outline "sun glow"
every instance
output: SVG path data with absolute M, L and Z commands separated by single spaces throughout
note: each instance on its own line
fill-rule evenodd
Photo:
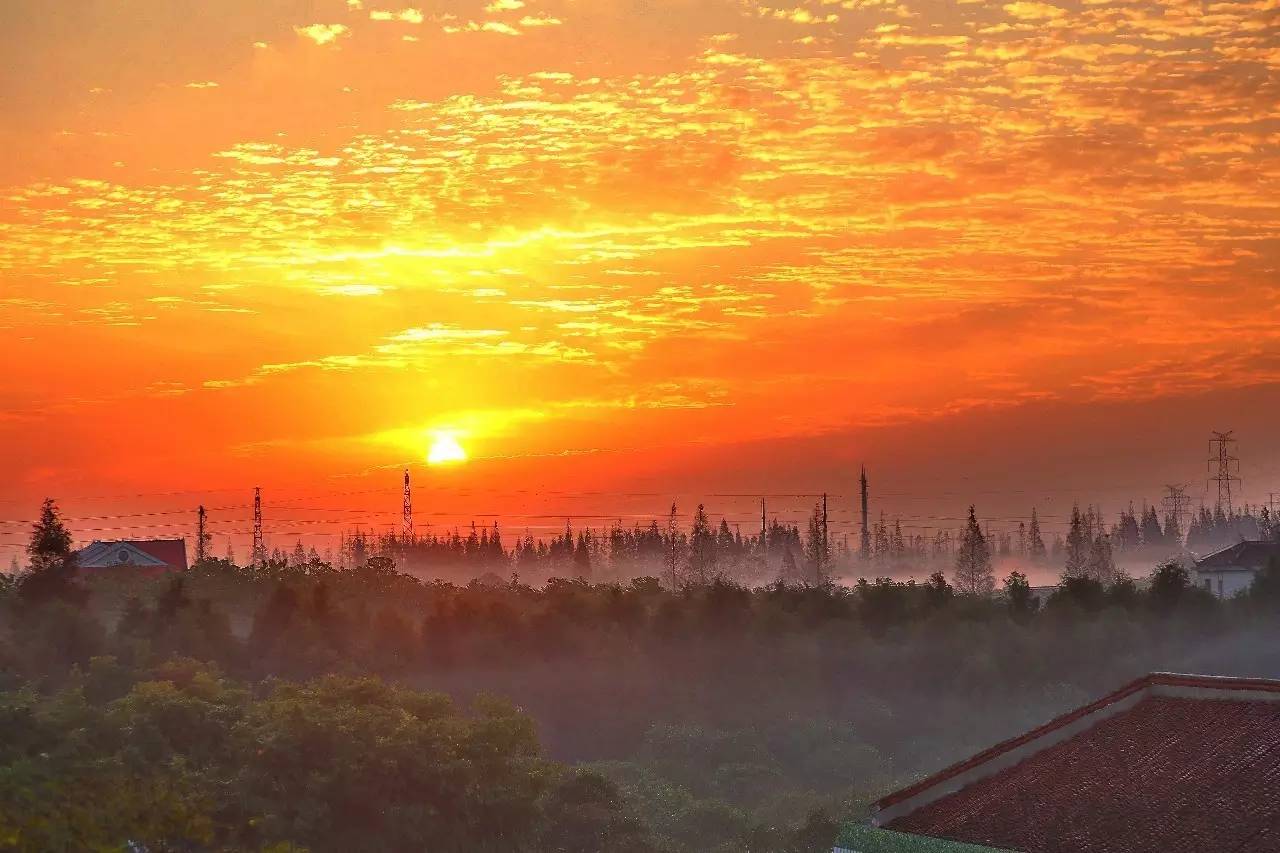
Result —
M 432 465 L 458 464 L 467 460 L 467 453 L 458 440 L 457 434 L 450 432 L 441 432 L 434 434 L 432 443 L 427 455 L 427 462 Z

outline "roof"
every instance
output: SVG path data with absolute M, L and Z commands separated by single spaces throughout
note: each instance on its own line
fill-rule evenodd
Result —
M 1212 850 L 1248 852 L 1280 849 L 1280 799 L 1274 795 L 1280 780 L 1280 681 L 1156 673 L 1137 680 L 1107 696 L 890 795 L 875 803 L 873 823 L 899 832 L 1034 853 L 1101 852 L 1164 853 Z
M 994 848 L 908 834 L 854 824 L 847 824 L 843 828 L 836 842 L 835 853 L 1001 853 Z
M 1258 570 L 1266 566 L 1271 559 L 1280 559 L 1280 543 L 1254 540 L 1245 540 L 1209 554 L 1197 561 L 1195 568 L 1199 571 L 1227 570 L 1244 568 Z
M 186 570 L 187 565 L 185 541 L 181 539 L 164 540 L 136 540 L 96 541 L 77 552 L 78 564 L 85 568 L 102 568 L 125 565 L 142 568 Z

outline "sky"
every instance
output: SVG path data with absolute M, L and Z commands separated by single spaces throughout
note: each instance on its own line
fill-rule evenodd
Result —
M 41 497 L 59 496 L 80 539 L 187 533 L 195 503 L 212 506 L 215 533 L 243 535 L 252 486 L 261 486 L 282 545 L 303 533 L 319 541 L 352 524 L 395 524 L 403 468 L 412 469 L 419 519 L 495 516 L 516 527 L 664 513 L 672 498 L 749 522 L 761 493 L 798 519 L 818 492 L 830 492 L 848 526 L 859 465 L 871 470 L 875 507 L 921 528 L 952 526 L 970 502 L 998 526 L 1040 509 L 1058 521 L 1074 502 L 1158 501 L 1167 482 L 1203 495 L 1209 430 L 1236 430 L 1243 479 L 1236 499 L 1265 502 L 1280 479 L 1280 1 L 794 0 L 312 0 L 87 0 L 75 4 L 8 0 L 0 11 L 0 559 L 20 545 Z M 442 439 L 462 446 L 467 462 L 429 466 L 426 456 Z

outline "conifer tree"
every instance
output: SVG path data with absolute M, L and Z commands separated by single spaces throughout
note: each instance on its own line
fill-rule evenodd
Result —
M 1085 577 L 1088 570 L 1088 561 L 1091 544 L 1086 527 L 1086 520 L 1081 514 L 1079 505 L 1073 506 L 1069 532 L 1065 544 L 1065 559 L 1064 576 L 1071 578 Z
M 39 520 L 34 524 L 27 550 L 30 560 L 30 571 L 21 581 L 19 588 L 21 596 L 31 604 L 57 599 L 83 605 L 88 593 L 73 582 L 77 569 L 76 556 L 71 549 L 72 538 L 62 521 L 55 501 L 48 497 L 43 503 Z
M 975 508 L 971 506 L 956 562 L 954 587 L 959 594 L 983 596 L 991 595 L 996 581 L 992 570 L 990 549 L 981 528 L 976 519 Z
M 691 577 L 696 579 L 700 583 L 705 583 L 713 572 L 716 560 L 715 547 L 715 537 L 704 505 L 700 503 L 696 509 L 690 534 L 689 560 Z
M 1047 553 L 1046 547 L 1042 535 L 1037 510 L 1033 508 L 1028 536 L 1028 555 L 1032 560 L 1041 561 L 1046 557 Z

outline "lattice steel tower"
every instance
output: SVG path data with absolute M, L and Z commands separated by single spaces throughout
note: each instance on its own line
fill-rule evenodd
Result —
M 263 566 L 266 561 L 266 555 L 263 532 L 261 493 L 261 487 L 254 487 L 253 523 L 251 560 L 253 566 Z
M 402 539 L 408 544 L 414 540 L 414 529 L 412 513 L 411 484 L 409 469 L 404 470 L 403 491 Z
M 1207 463 L 1212 476 L 1208 479 L 1207 483 L 1216 483 L 1218 492 L 1217 505 L 1228 516 L 1233 515 L 1232 490 L 1232 482 L 1240 483 L 1238 457 L 1231 454 L 1231 446 L 1237 442 L 1233 437 L 1233 431 L 1215 432 L 1211 441 L 1211 457 Z
M 209 556 L 207 549 L 209 537 L 206 531 L 206 511 L 204 505 L 199 505 L 197 512 L 197 532 L 195 554 L 195 560 L 196 564 L 203 563 Z

